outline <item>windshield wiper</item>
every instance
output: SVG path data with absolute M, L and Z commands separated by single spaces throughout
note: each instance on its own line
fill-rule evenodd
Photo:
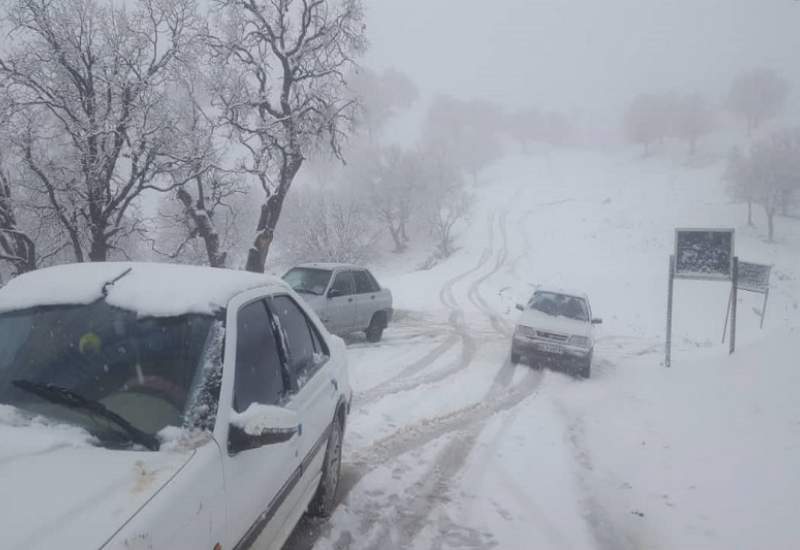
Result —
M 108 409 L 105 405 L 97 401 L 90 400 L 68 389 L 50 384 L 39 383 L 26 380 L 16 380 L 11 383 L 16 387 L 50 402 L 63 405 L 70 408 L 87 411 L 109 421 L 124 431 L 134 443 L 138 443 L 152 451 L 159 450 L 159 441 L 155 436 L 142 431 L 135 427 L 124 418 Z
M 312 290 L 303 288 L 296 288 L 298 289 L 294 289 L 297 293 L 302 294 L 309 294 L 317 296 L 319 296 L 322 294 Z

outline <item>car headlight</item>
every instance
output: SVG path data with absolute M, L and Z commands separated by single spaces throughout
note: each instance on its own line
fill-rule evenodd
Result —
M 570 336 L 569 340 L 569 344 L 573 346 L 587 349 L 591 347 L 591 342 L 590 338 L 583 336 Z
M 520 325 L 516 327 L 516 335 L 531 338 L 536 338 L 536 330 L 531 327 Z

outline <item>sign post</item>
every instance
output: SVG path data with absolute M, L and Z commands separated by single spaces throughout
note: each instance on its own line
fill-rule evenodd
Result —
M 735 352 L 736 336 L 737 309 L 738 299 L 738 282 L 739 262 L 738 257 L 734 257 L 733 260 L 732 283 L 731 306 L 730 313 L 731 311 L 731 321 L 730 344 L 729 353 L 732 354 Z
M 734 229 L 708 229 L 699 228 L 695 229 L 675 229 L 675 253 L 670 258 L 668 287 L 667 328 L 665 352 L 665 367 L 671 367 L 672 325 L 674 289 L 674 279 L 722 281 L 732 281 L 732 292 L 730 297 L 728 310 L 731 314 L 731 354 L 735 349 L 736 307 L 736 294 L 739 265 L 734 253 Z M 727 318 L 724 332 L 727 331 Z
M 768 301 L 771 272 L 772 266 L 747 262 L 738 262 L 737 280 L 731 291 L 731 297 L 729 303 L 729 309 L 727 314 L 723 331 L 723 342 L 724 344 L 728 323 L 728 317 L 732 312 L 731 308 L 733 303 L 735 289 L 764 295 L 763 304 L 760 313 L 760 328 L 763 329 Z
M 672 314 L 673 306 L 674 284 L 674 276 L 675 256 L 671 255 L 669 262 L 668 295 L 666 342 L 665 350 L 666 348 L 665 365 L 667 368 L 671 367 L 671 355 L 672 333 Z

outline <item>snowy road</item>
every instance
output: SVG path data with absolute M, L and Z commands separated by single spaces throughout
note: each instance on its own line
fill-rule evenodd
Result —
M 383 273 L 381 278 L 394 292 L 400 312 L 381 345 L 374 346 L 356 338 L 349 345 L 352 381 L 356 394 L 345 443 L 345 460 L 339 506 L 328 522 L 302 521 L 287 545 L 286 550 L 456 549 L 622 549 L 688 547 L 735 548 L 710 512 L 676 504 L 675 496 L 690 487 L 692 500 L 714 502 L 700 490 L 709 473 L 687 465 L 704 460 L 682 432 L 661 418 L 672 418 L 672 408 L 684 408 L 683 384 L 701 387 L 686 369 L 662 369 L 663 274 L 674 225 L 734 224 L 741 221 L 712 185 L 704 192 L 705 202 L 682 205 L 671 212 L 641 208 L 641 204 L 676 204 L 713 176 L 703 171 L 682 174 L 589 156 L 584 164 L 543 157 L 492 175 L 507 192 L 500 195 L 491 183 L 480 191 L 479 208 L 463 238 L 464 247 L 454 258 L 428 272 Z M 529 295 L 533 281 L 587 289 L 597 314 L 607 319 L 597 343 L 592 381 L 580 382 L 562 374 L 509 364 L 509 344 L 514 322 L 513 304 Z M 728 358 L 717 344 L 718 320 L 708 314 L 725 295 L 686 285 L 679 296 L 698 302 L 677 310 L 676 364 L 715 364 Z M 785 274 L 771 321 L 784 328 L 797 310 L 797 274 L 789 267 L 798 256 L 797 246 L 772 251 L 765 258 L 759 241 L 746 235 L 739 243 L 755 259 L 770 260 Z M 698 401 L 696 406 L 713 417 L 735 416 L 742 404 Z M 800 416 L 800 406 L 787 404 L 763 416 L 771 424 Z M 759 345 L 753 319 L 743 317 L 742 346 Z M 707 429 L 691 420 L 701 413 L 690 410 L 676 417 L 685 431 Z M 741 521 L 758 510 L 758 502 L 741 508 Z M 726 455 L 713 459 L 723 465 L 736 445 L 725 442 Z M 690 470 L 675 472 L 663 452 Z M 721 382 L 709 374 L 704 381 L 712 393 Z M 787 476 L 798 479 L 789 469 L 800 450 L 786 457 Z M 767 490 L 763 499 L 784 512 Z M 764 446 L 779 445 L 777 438 L 765 441 Z

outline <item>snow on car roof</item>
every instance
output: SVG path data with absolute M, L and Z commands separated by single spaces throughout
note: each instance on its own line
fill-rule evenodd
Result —
M 359 266 L 351 264 L 342 263 L 324 262 L 317 262 L 315 263 L 309 263 L 301 264 L 294 267 L 299 268 L 304 268 L 321 269 L 330 270 L 343 269 L 362 270 L 366 268 Z
M 134 311 L 141 316 L 162 317 L 191 313 L 209 314 L 225 307 L 232 297 L 246 290 L 263 287 L 283 290 L 288 288 L 280 279 L 265 275 L 233 270 L 194 266 L 154 263 L 105 262 L 101 263 L 68 264 L 38 270 L 12 279 L 0 292 L 0 313 L 40 306 L 77 305 L 91 303 L 103 297 L 105 285 L 107 292 L 106 300 L 110 305 Z

